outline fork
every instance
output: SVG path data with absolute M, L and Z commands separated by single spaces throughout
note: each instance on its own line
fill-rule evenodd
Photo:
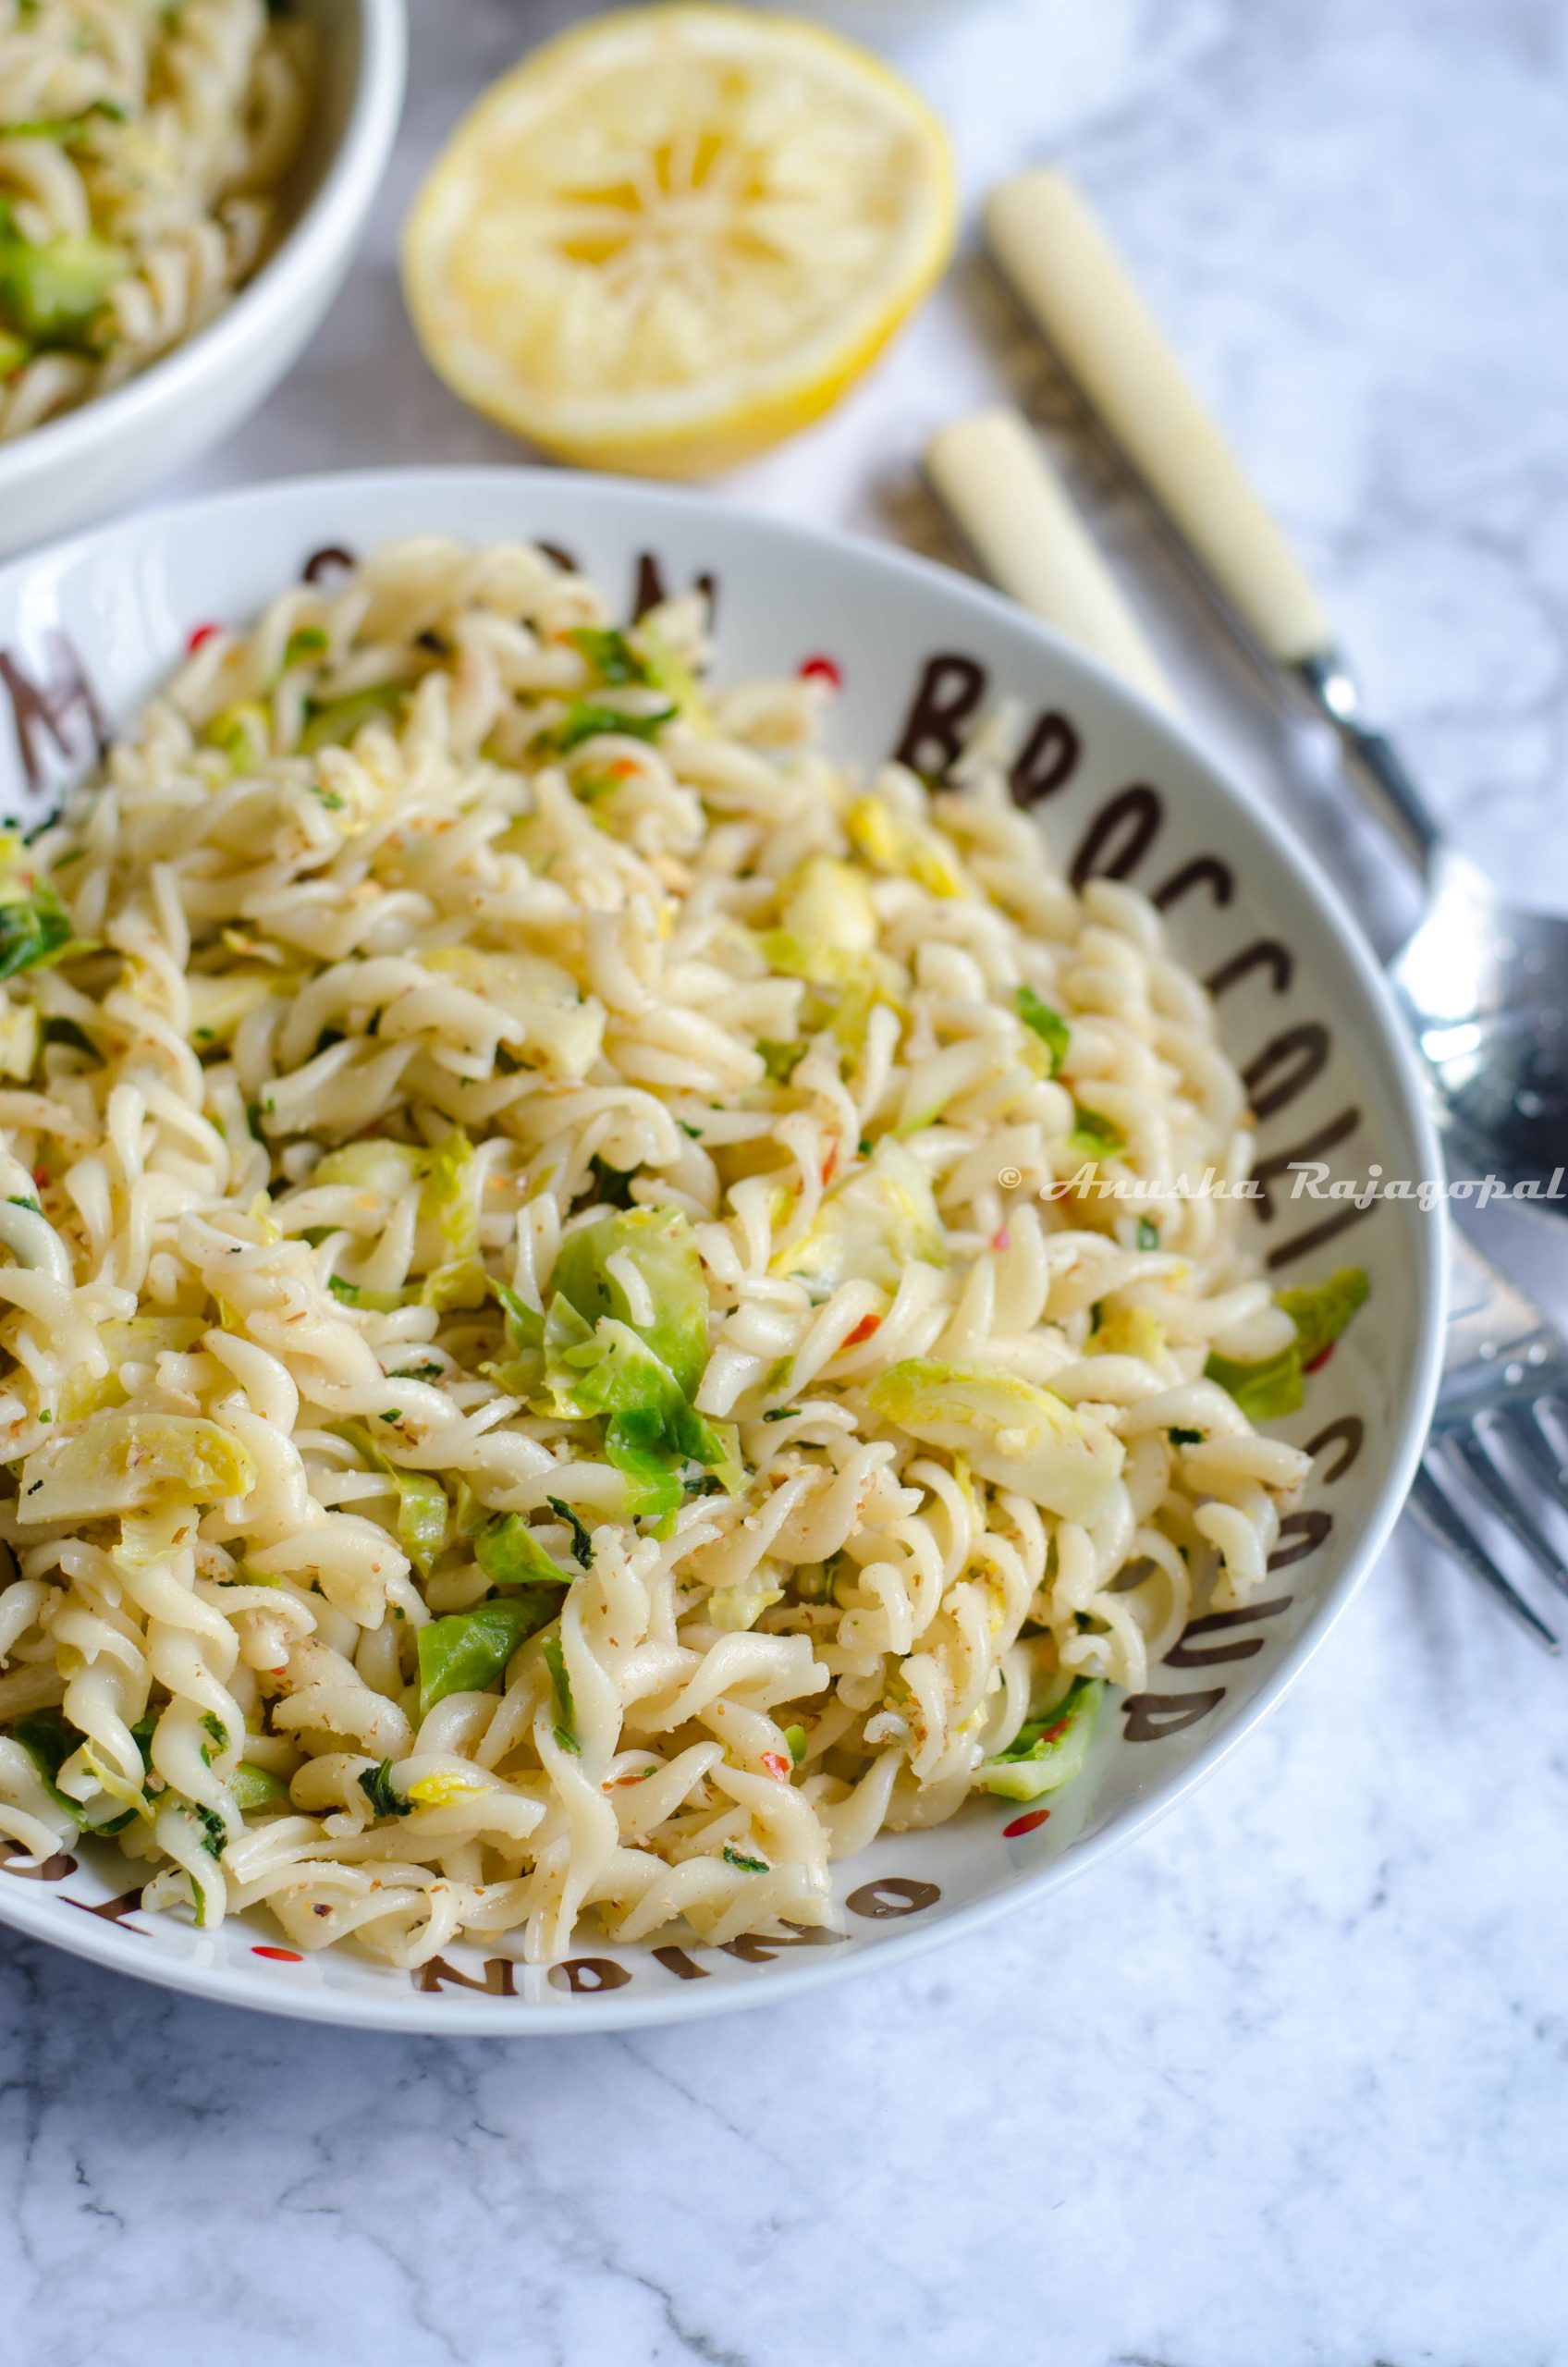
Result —
M 1496 1453 L 1503 1445 L 1546 1504 L 1568 1515 L 1568 1460 L 1550 1424 L 1553 1415 L 1568 1428 L 1568 1343 L 1536 1305 L 1451 1224 L 1451 1316 L 1437 1412 L 1409 1505 L 1427 1529 L 1547 1651 L 1559 1651 L 1559 1638 L 1501 1570 L 1484 1539 L 1488 1524 L 1506 1530 L 1543 1577 L 1568 1597 L 1568 1569 L 1538 1512 L 1522 1501 L 1513 1473 Z M 1018 413 L 999 409 L 962 420 L 938 432 L 926 449 L 926 472 L 988 575 L 1004 590 L 1175 714 L 1179 703 L 1112 575 L 1036 439 Z
M 1513 1471 L 1526 1472 L 1548 1505 L 1568 1514 L 1568 1457 L 1551 1421 L 1568 1426 L 1568 1343 L 1537 1306 L 1497 1269 L 1455 1226 L 1451 1229 L 1450 1319 L 1436 1416 L 1409 1502 L 1420 1522 L 1549 1651 L 1559 1651 L 1559 1638 L 1505 1576 L 1461 1507 L 1473 1499 L 1484 1516 L 1508 1532 L 1542 1577 L 1568 1597 L 1568 1565 L 1536 1511 L 1520 1497 Z M 1498 1447 L 1512 1451 L 1507 1461 L 1499 1461 Z

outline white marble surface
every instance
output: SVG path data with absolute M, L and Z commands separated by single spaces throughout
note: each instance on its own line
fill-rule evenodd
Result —
M 1081 1885 L 976 1940 L 812 2002 L 675 2031 L 531 2043 L 363 2039 L 190 2005 L 0 1935 L 1 2354 L 23 2367 L 506 2367 L 534 2360 L 575 2367 L 815 2367 L 824 2361 L 922 2367 L 1545 2367 L 1568 2359 L 1568 1907 L 1566 1683 L 1420 1543 L 1404 1536 L 1271 1726 L 1156 1832 Z M 901 54 L 955 124 L 969 192 L 1026 155 L 1064 155 L 1101 200 L 1198 374 L 1321 577 L 1372 683 L 1457 830 L 1514 878 L 1568 901 L 1568 301 L 1561 262 L 1568 168 L 1568 18 L 1550 0 L 996 0 L 926 24 Z M 1046 416 L 1205 724 L 1305 826 L 1366 909 L 1392 910 L 1390 857 L 1348 814 L 1318 749 L 1292 740 L 1083 440 L 984 264 L 972 253 L 881 373 L 835 420 L 747 476 L 748 498 L 946 550 L 913 467 L 926 428 L 1009 387 Z M 469 92 L 561 14 L 518 0 L 415 0 L 415 95 L 377 235 L 341 305 L 290 384 L 190 485 L 327 465 L 512 456 L 424 372 L 403 325 L 392 264 L 394 224 L 423 160 Z M 1555 1242 L 1523 1231 L 1512 1245 L 1549 1282 Z

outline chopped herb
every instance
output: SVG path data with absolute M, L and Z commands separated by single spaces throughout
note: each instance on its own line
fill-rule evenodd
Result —
M 566 1666 L 563 1648 L 557 1637 L 547 1637 L 543 1646 L 543 1654 L 552 1678 L 557 1711 L 555 1738 L 561 1747 L 575 1755 L 581 1755 L 581 1745 L 575 1735 L 575 1711 L 569 1673 Z
M 1015 1010 L 1025 1025 L 1044 1043 L 1050 1057 L 1050 1074 L 1053 1078 L 1060 1073 L 1070 1046 L 1071 1032 L 1066 1021 L 1028 986 L 1020 986 L 1015 997 Z
M 674 703 L 648 714 L 631 714 L 604 704 L 583 699 L 572 699 L 561 722 L 544 736 L 545 745 L 562 754 L 568 754 L 589 740 L 603 734 L 619 733 L 652 742 L 665 724 L 675 717 L 679 710 Z
M 725 1861 L 741 1870 L 753 1872 L 766 1872 L 771 1870 L 770 1865 L 766 1860 L 742 1853 L 728 1844 L 721 1852 Z
M 401 1409 L 392 1408 L 382 1412 L 379 1417 L 385 1424 L 395 1424 L 403 1418 Z
M 404 1817 L 411 1813 L 413 1803 L 396 1790 L 391 1780 L 391 1760 L 386 1757 L 376 1767 L 361 1770 L 357 1780 L 375 1816 Z
M 798 1766 L 804 1760 L 807 1746 L 807 1738 L 804 1727 L 797 1723 L 788 1726 L 784 1731 L 784 1738 L 789 1749 L 792 1765 Z
M 692 1139 L 699 1142 L 703 1140 L 703 1130 L 698 1127 L 684 1121 L 677 1120 L 677 1123 L 682 1133 Z
M 766 1422 L 775 1422 L 790 1417 L 798 1409 L 789 1406 L 768 1409 L 761 1417 Z
M 1140 1251 L 1154 1251 L 1159 1248 L 1159 1233 L 1157 1226 L 1148 1218 L 1141 1217 L 1138 1221 L 1136 1242 Z
M 46 883 L 37 882 L 30 895 L 0 904 L 0 980 L 32 968 L 51 965 L 58 962 L 74 940 L 71 922 L 56 893 Z
M 631 1197 L 631 1185 L 637 1170 L 619 1170 L 612 1167 L 595 1154 L 591 1160 L 591 1171 L 594 1178 L 595 1200 L 612 1208 L 626 1209 L 635 1205 Z
M 568 639 L 594 667 L 605 685 L 646 684 L 651 679 L 645 663 L 622 632 L 613 629 L 582 627 L 569 632 Z
M 92 1039 L 78 1023 L 68 1018 L 56 1015 L 43 1019 L 41 1032 L 43 1044 L 59 1045 L 80 1052 L 96 1061 L 101 1060 L 102 1056 Z
M 1168 1439 L 1171 1444 L 1179 1447 L 1203 1443 L 1205 1435 L 1202 1430 L 1177 1427 L 1168 1429 Z
M 196 1803 L 190 1803 L 191 1813 L 202 1829 L 202 1846 L 216 1858 L 221 1858 L 227 1843 L 227 1829 L 224 1819 L 218 1812 Z
M 227 1747 L 228 1737 L 227 1728 L 214 1713 L 209 1711 L 202 1714 L 201 1723 L 210 1737 L 215 1749 L 221 1751 Z
M 547 1504 L 568 1526 L 572 1533 L 571 1551 L 582 1568 L 586 1569 L 592 1566 L 594 1554 L 590 1532 L 572 1508 L 560 1499 L 551 1496 L 546 1498 Z
M 7 1204 L 17 1206 L 30 1212 L 43 1215 L 42 1206 L 37 1199 L 29 1196 L 7 1196 Z

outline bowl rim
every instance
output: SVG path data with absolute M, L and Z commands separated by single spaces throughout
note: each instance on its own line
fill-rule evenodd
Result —
M 1324 1590 L 1272 1674 L 1227 1725 L 1138 1806 L 1014 1883 L 956 1907 L 935 1923 L 887 1933 L 874 1945 L 780 1964 L 757 1979 L 626 1997 L 577 1995 L 568 2010 L 474 1996 L 435 2017 L 423 1994 L 301 1988 L 262 1996 L 249 1969 L 140 1954 L 116 1927 L 87 1915 L 74 1927 L 25 1884 L 0 1883 L 0 1922 L 95 1963 L 193 1997 L 344 2028 L 477 2037 L 570 2036 L 679 2022 L 797 1998 L 858 1973 L 895 1966 L 1034 1903 L 1150 1829 L 1242 1746 L 1301 1676 L 1361 1589 L 1402 1513 L 1428 1431 L 1440 1375 L 1447 1307 L 1448 1208 L 1437 1199 L 1412 1237 L 1420 1246 L 1411 1276 L 1416 1342 L 1375 1495 L 1339 1575 Z M 1158 706 L 1096 658 L 984 583 L 896 545 L 784 518 L 701 491 L 567 470 L 495 466 L 425 466 L 342 471 L 274 480 L 134 512 L 0 564 L 0 595 L 42 565 L 53 580 L 94 546 L 218 522 L 241 527 L 247 510 L 298 501 L 312 531 L 329 532 L 334 503 L 343 497 L 457 490 L 495 497 L 498 531 L 536 491 L 614 513 L 622 501 L 688 521 L 699 516 L 797 546 L 827 568 L 848 556 L 1030 639 L 1203 773 L 1305 891 L 1354 986 L 1396 1095 L 1395 1121 L 1406 1128 L 1427 1175 L 1445 1173 L 1435 1118 L 1412 1044 L 1383 972 L 1348 906 L 1304 840 L 1253 794 L 1194 730 Z
M 360 45 L 353 95 L 339 140 L 315 192 L 262 266 L 209 324 L 107 393 L 71 409 L 0 446 L 0 497 L 60 469 L 148 420 L 165 400 L 178 401 L 209 372 L 219 371 L 291 312 L 312 285 L 357 235 L 362 215 L 383 176 L 399 122 L 406 81 L 409 41 L 405 0 L 348 0 L 359 26 Z

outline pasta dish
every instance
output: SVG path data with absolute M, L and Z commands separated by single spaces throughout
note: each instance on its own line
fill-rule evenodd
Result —
M 1252 1597 L 1307 1457 L 1255 1427 L 1300 1402 L 1303 1377 L 1366 1293 L 1356 1273 L 1274 1297 L 1242 1239 L 1237 1203 L 1178 1180 L 1251 1171 L 1252 1122 L 1203 990 L 1164 947 L 1159 915 L 1124 883 L 1067 884 L 1006 785 L 1008 717 L 993 717 L 940 785 L 890 763 L 861 775 L 821 745 L 828 668 L 718 689 L 696 595 L 617 629 L 594 586 L 538 550 L 420 539 L 282 593 L 252 630 L 199 625 L 179 672 L 41 835 L 0 848 L 0 1830 L 29 1851 L 108 1834 L 145 1879 L 144 1902 L 205 1924 L 264 1905 L 297 1948 L 347 1942 L 409 1967 L 465 1934 L 553 1960 L 584 1916 L 610 1941 L 832 1923 L 831 1861 L 980 1799 L 1039 1800 L 1079 1774 L 1106 1688 L 1137 1689 L 1195 1611 Z
M 17 435 L 120 383 L 201 329 L 259 264 L 275 226 L 276 192 L 299 147 L 307 106 L 302 27 L 273 19 L 260 0 L 0 0 L 0 442 Z

